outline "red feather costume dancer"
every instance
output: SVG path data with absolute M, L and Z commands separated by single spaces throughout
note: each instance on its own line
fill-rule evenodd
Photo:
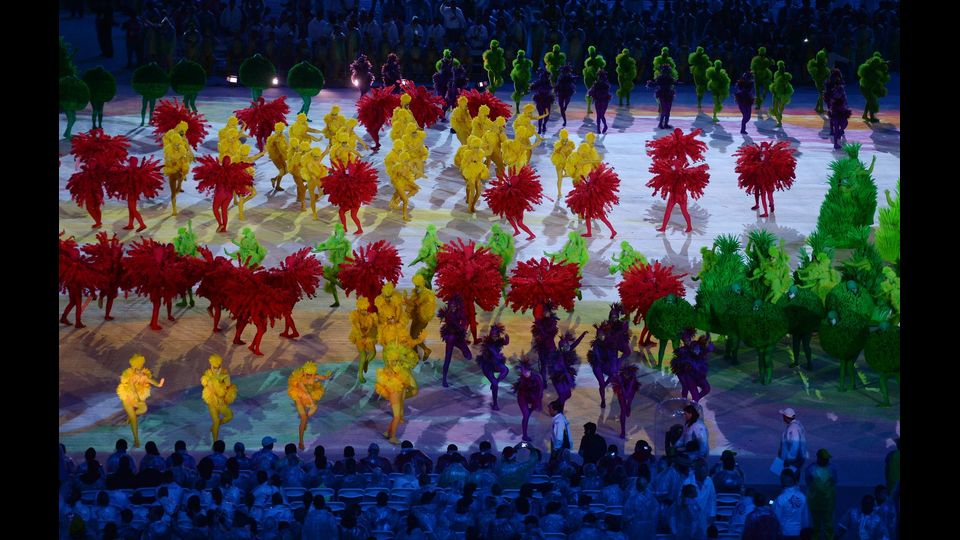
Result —
M 437 286 L 437 296 L 448 303 L 457 293 L 461 296 L 470 327 L 474 342 L 478 342 L 475 304 L 479 306 L 483 311 L 491 311 L 499 304 L 504 278 L 500 271 L 502 258 L 484 247 L 478 248 L 473 240 L 465 244 L 462 239 L 456 239 L 443 245 L 437 256 L 435 279 Z
M 653 302 L 670 294 L 682 299 L 685 295 L 685 288 L 681 279 L 688 274 L 673 274 L 673 266 L 665 267 L 658 260 L 653 264 L 638 263 L 628 269 L 624 274 L 622 280 L 617 286 L 625 314 L 636 312 L 633 324 L 639 324 L 641 320 L 645 318 L 648 311 Z M 639 339 L 640 346 L 656 345 L 649 337 L 649 331 L 645 324 Z
M 483 192 L 483 196 L 492 212 L 502 218 L 506 218 L 515 231 L 514 236 L 520 235 L 520 228 L 529 235 L 526 239 L 531 240 L 535 238 L 534 234 L 523 222 L 524 213 L 531 210 L 542 201 L 542 186 L 535 170 L 530 165 L 526 165 L 522 168 L 511 167 L 509 171 L 498 171 L 497 176 Z
M 83 298 L 84 294 L 92 296 L 96 294 L 96 285 L 102 281 L 90 258 L 82 253 L 73 237 L 62 239 L 62 232 L 59 241 L 59 291 L 68 295 L 69 301 L 60 319 L 60 323 L 66 325 L 71 324 L 67 317 L 70 311 L 76 306 L 76 328 L 84 328 L 81 319 L 82 312 L 84 307 Z
M 420 129 L 431 126 L 443 117 L 446 103 L 442 97 L 437 95 L 423 86 L 418 86 L 411 81 L 404 81 L 402 85 L 403 91 L 411 97 L 409 108 L 417 123 Z
M 691 220 L 687 206 L 688 194 L 697 200 L 709 182 L 708 164 L 691 166 L 690 161 L 703 161 L 706 144 L 694 138 L 703 132 L 697 128 L 689 134 L 684 135 L 680 129 L 675 129 L 673 133 L 659 139 L 647 142 L 647 154 L 654 158 L 649 171 L 655 175 L 645 186 L 654 188 L 654 197 L 659 192 L 662 198 L 667 200 L 667 206 L 662 226 L 656 230 L 664 232 L 675 204 L 679 204 L 687 225 L 686 232 L 690 233 L 693 229 Z
M 488 115 L 490 120 L 494 121 L 499 117 L 503 117 L 508 120 L 512 115 L 512 109 L 510 105 L 495 97 L 493 93 L 489 92 L 480 92 L 475 89 L 468 91 L 461 90 L 460 95 L 467 97 L 467 107 L 471 118 L 476 118 L 479 112 L 480 106 L 487 105 L 490 111 Z
M 556 263 L 542 256 L 539 260 L 532 258 L 525 261 L 518 261 L 509 278 L 510 288 L 507 294 L 506 301 L 514 311 L 524 312 L 532 308 L 534 320 L 531 330 L 538 355 L 540 371 L 545 386 L 549 358 L 555 349 L 554 336 L 557 332 L 556 319 L 553 310 L 555 306 L 560 306 L 569 312 L 573 311 L 576 293 L 582 283 L 577 263 Z M 547 318 L 543 317 L 548 305 L 551 307 Z M 549 335 L 549 339 L 544 339 L 542 335 Z
M 376 152 L 380 147 L 379 133 L 383 126 L 390 123 L 394 109 L 400 106 L 400 95 L 392 93 L 392 87 L 374 88 L 362 96 L 357 103 L 357 121 L 364 126 L 374 143 L 372 150 Z
M 250 107 L 234 111 L 234 113 L 241 125 L 251 136 L 256 138 L 258 150 L 263 150 L 266 139 L 272 134 L 277 123 L 286 123 L 286 116 L 290 111 L 290 107 L 285 101 L 285 95 L 267 103 L 262 96 L 252 102 Z
M 388 281 L 395 285 L 402 275 L 401 268 L 402 262 L 395 246 L 384 240 L 381 240 L 354 250 L 351 256 L 346 258 L 340 267 L 338 278 L 346 295 L 355 290 L 358 296 L 366 297 L 369 301 L 369 312 L 376 312 L 375 301 L 376 297 L 380 295 L 384 283 Z
M 242 162 L 233 163 L 229 156 L 225 156 L 222 163 L 214 155 L 205 155 L 197 159 L 198 164 L 193 171 L 194 177 L 199 183 L 197 187 L 199 192 L 209 191 L 213 193 L 213 214 L 219 225 L 217 232 L 227 233 L 227 226 L 229 206 L 235 195 L 245 196 L 249 194 L 254 182 L 253 176 L 249 169 L 249 164 Z
M 97 232 L 96 238 L 97 242 L 84 245 L 81 250 L 87 254 L 93 267 L 98 275 L 96 286 L 98 293 L 98 301 L 101 307 L 106 298 L 105 321 L 114 320 L 110 314 L 114 301 L 118 296 L 123 283 L 124 270 L 123 266 L 124 252 L 123 244 L 115 234 L 109 239 L 106 232 Z
M 127 201 L 128 209 L 128 223 L 124 230 L 133 230 L 135 219 L 139 224 L 138 233 L 147 228 L 141 215 L 137 208 L 137 204 L 141 196 L 148 199 L 156 197 L 163 188 L 164 181 L 161 162 L 154 158 L 141 158 L 129 157 L 127 161 L 108 177 L 106 185 L 107 192 L 110 197 Z
M 737 157 L 737 163 L 735 171 L 739 174 L 738 186 L 745 189 L 748 194 L 755 194 L 755 206 L 750 210 L 757 210 L 762 202 L 763 212 L 759 217 L 768 217 L 768 203 L 770 212 L 774 212 L 774 203 L 773 196 L 774 190 L 785 190 L 790 188 L 795 180 L 796 159 L 795 152 L 786 141 L 780 141 L 773 143 L 765 142 L 741 146 L 733 155 Z
M 292 339 L 300 336 L 292 316 L 292 312 L 296 304 L 305 297 L 314 298 L 323 274 L 323 268 L 320 262 L 310 255 L 312 248 L 306 247 L 286 257 L 278 268 L 272 268 L 268 270 L 268 279 L 270 283 L 278 292 L 283 306 L 284 330 L 279 336 Z
M 172 243 L 163 244 L 149 238 L 143 238 L 133 243 L 123 261 L 124 273 L 124 289 L 135 292 L 138 296 L 146 296 L 153 305 L 150 328 L 156 331 L 163 330 L 158 321 L 161 302 L 167 305 L 167 318 L 170 322 L 175 320 L 172 314 L 172 300 L 180 295 L 184 295 L 201 277 L 204 265 L 202 260 L 194 257 L 184 257 L 178 256 Z
M 204 265 L 203 273 L 196 292 L 197 296 L 208 299 L 210 303 L 207 309 L 208 314 L 213 318 L 213 334 L 220 331 L 219 324 L 223 308 L 227 305 L 227 291 L 231 289 L 230 282 L 234 279 L 238 269 L 233 263 L 232 259 L 222 256 L 214 257 L 208 248 L 204 246 L 199 246 L 198 250 L 201 254 Z
M 267 329 L 267 322 L 272 326 L 276 320 L 284 317 L 286 300 L 280 291 L 271 286 L 269 271 L 260 265 L 253 268 L 242 265 L 236 268 L 233 278 L 227 282 L 228 288 L 225 292 L 225 306 L 231 313 L 232 318 L 237 322 L 233 343 L 238 346 L 246 343 L 240 338 L 247 325 L 252 323 L 256 328 L 256 335 L 248 347 L 254 355 L 262 356 L 260 349 L 261 340 Z
M 186 122 L 188 126 L 186 137 L 188 143 L 195 150 L 201 144 L 208 133 L 206 121 L 203 114 L 191 110 L 174 98 L 172 102 L 168 100 L 161 100 L 155 109 L 149 124 L 155 127 L 154 134 L 157 142 L 162 144 L 164 135 L 170 130 L 174 129 L 181 121 Z
M 566 195 L 565 199 L 569 208 L 586 222 L 587 232 L 580 235 L 588 238 L 592 236 L 592 220 L 598 219 L 606 225 L 611 233 L 611 239 L 615 238 L 617 233 L 607 218 L 607 214 L 619 201 L 618 195 L 620 180 L 615 171 L 604 162 L 591 171 L 582 181 L 574 183 L 574 188 Z
M 115 172 L 120 163 L 127 158 L 127 153 L 130 143 L 129 139 L 121 135 L 115 136 L 106 135 L 102 129 L 94 129 L 87 133 L 80 133 L 71 138 L 72 152 L 80 169 L 72 174 L 65 187 L 79 207 L 85 208 L 94 220 L 93 228 L 102 227 L 102 216 L 101 209 L 104 199 L 104 185 Z
M 345 231 L 349 229 L 346 223 L 346 212 L 349 211 L 357 229 L 354 234 L 358 235 L 363 233 L 362 226 L 358 218 L 358 211 L 361 206 L 370 203 L 374 198 L 378 189 L 378 182 L 377 171 L 370 163 L 360 160 L 356 160 L 345 164 L 338 161 L 332 162 L 328 174 L 322 181 L 323 191 L 327 195 L 329 202 L 339 208 L 339 217 Z

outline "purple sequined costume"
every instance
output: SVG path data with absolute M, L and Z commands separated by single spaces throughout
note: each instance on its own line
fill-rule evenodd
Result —
M 602 69 L 597 72 L 597 78 L 593 85 L 588 91 L 588 95 L 592 98 L 597 118 L 597 133 L 606 133 L 607 129 L 607 124 L 605 114 L 612 96 L 606 70 Z M 603 129 L 599 128 L 602 121 Z
M 522 414 L 522 437 L 524 441 L 529 441 L 532 439 L 527 434 L 529 418 L 533 410 L 542 410 L 542 404 L 544 389 L 543 379 L 533 368 L 528 359 L 524 358 L 521 362 L 518 367 L 520 374 L 518 381 L 513 384 L 513 388 L 516 394 L 519 407 Z
M 361 53 L 350 65 L 351 75 L 353 82 L 359 88 L 361 97 L 369 91 L 374 78 L 372 71 L 373 68 L 366 55 Z
M 393 93 L 402 93 L 401 86 L 402 74 L 401 69 L 397 55 L 394 53 L 390 53 L 387 57 L 386 61 L 382 66 L 381 71 L 384 87 L 388 87 L 393 86 Z
M 445 352 L 443 370 L 443 386 L 448 388 L 447 375 L 454 347 L 459 349 L 467 360 L 472 360 L 472 353 L 469 348 L 467 338 L 468 319 L 464 310 L 461 296 L 456 295 L 446 305 L 438 311 L 438 316 L 441 320 L 440 331 L 441 338 L 445 343 Z
M 747 134 L 746 127 L 751 118 L 753 105 L 755 98 L 755 84 L 752 72 L 749 71 L 744 73 L 736 83 L 736 89 L 734 96 L 742 116 L 741 130 L 740 134 Z
M 449 82 L 453 80 L 453 70 L 454 66 L 452 58 L 444 58 L 440 60 L 440 70 L 434 73 L 432 78 L 434 87 L 434 90 L 438 96 L 443 97 L 445 96 L 448 85 Z
M 531 328 L 531 332 L 533 337 L 533 345 L 538 355 L 539 371 L 542 379 L 546 380 L 550 356 L 556 349 L 556 345 L 555 340 L 558 333 L 558 318 L 552 306 L 546 306 L 541 317 L 535 320 Z
M 851 111 L 848 106 L 843 78 L 840 70 L 835 68 L 832 71 L 824 87 L 824 102 L 828 110 L 828 116 L 830 120 L 830 134 L 833 140 L 835 150 L 842 148 L 839 142 L 844 136 L 845 130 L 848 124 L 848 120 L 851 115 Z
M 481 350 L 476 359 L 483 373 L 490 383 L 493 401 L 491 410 L 499 410 L 498 401 L 498 384 L 507 377 L 509 370 L 506 365 L 506 360 L 502 351 L 503 347 L 509 344 L 509 337 L 506 333 L 502 324 L 496 323 L 491 326 L 488 336 L 482 337 Z
M 696 403 L 710 392 L 710 386 L 707 380 L 707 376 L 709 368 L 708 361 L 714 347 L 708 334 L 695 338 L 696 331 L 692 329 L 686 329 L 681 336 L 682 345 L 675 351 L 671 366 L 672 372 L 677 375 L 681 385 L 681 396 L 685 398 L 689 394 Z
M 676 93 L 675 90 L 676 80 L 672 76 L 672 68 L 667 64 L 662 64 L 659 75 L 654 80 L 648 81 L 647 86 L 656 86 L 655 95 L 660 105 L 660 115 L 658 119 L 658 129 L 673 129 L 669 124 L 669 120 L 672 107 L 672 103 Z
M 596 337 L 591 343 L 591 348 L 588 352 L 588 360 L 598 382 L 601 399 L 601 408 L 605 408 L 605 388 L 620 371 L 622 363 L 632 354 L 630 343 L 629 318 L 625 318 L 621 303 L 615 303 L 611 305 L 607 320 L 594 324 L 596 331 Z
M 572 391 L 576 384 L 577 371 L 580 364 L 580 360 L 575 349 L 586 335 L 586 331 L 581 334 L 579 338 L 575 338 L 574 334 L 568 331 L 560 337 L 557 350 L 551 354 L 549 370 L 551 381 L 558 394 L 558 401 L 562 404 L 572 396 Z
M 549 118 L 550 109 L 554 101 L 553 87 L 550 78 L 550 74 L 546 70 L 542 69 L 538 71 L 538 79 L 530 86 L 533 93 L 533 99 L 539 116 L 547 115 L 538 120 L 538 134 L 545 134 L 546 130 L 547 122 Z
M 555 88 L 555 92 L 563 121 L 564 128 L 567 122 L 566 115 L 566 110 L 576 90 L 576 77 L 573 72 L 573 67 L 569 64 L 565 64 L 560 71 Z
M 614 392 L 617 397 L 620 408 L 619 420 L 621 429 L 620 434 L 621 439 L 626 439 L 626 418 L 630 416 L 631 412 L 632 402 L 640 386 L 640 384 L 637 378 L 638 368 L 636 365 L 622 365 L 620 369 L 612 378 L 611 383 Z

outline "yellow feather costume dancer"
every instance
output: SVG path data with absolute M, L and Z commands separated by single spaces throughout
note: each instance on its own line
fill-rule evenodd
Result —
M 299 431 L 299 442 L 298 446 L 301 451 L 305 449 L 303 438 L 309 417 L 316 413 L 318 406 L 318 402 L 324 394 L 324 387 L 322 382 L 331 378 L 332 372 L 322 375 L 318 375 L 316 362 L 308 361 L 301 367 L 294 370 L 288 380 L 288 395 L 293 400 L 300 418 Z
M 404 421 L 404 399 L 418 395 L 418 387 L 412 372 L 418 361 L 417 353 L 411 348 L 416 345 L 409 338 L 399 342 L 393 342 L 384 347 L 384 368 L 377 368 L 375 390 L 381 397 L 389 400 L 393 417 L 388 429 L 383 435 L 393 444 L 400 444 L 396 436 L 399 423 Z
M 166 379 L 162 379 L 158 382 L 154 379 L 150 370 L 144 367 L 146 357 L 136 354 L 129 359 L 130 366 L 122 374 L 116 392 L 127 415 L 132 431 L 134 442 L 134 448 L 140 448 L 138 425 L 138 416 L 145 414 L 147 410 L 146 400 L 150 397 L 151 386 L 162 388 Z
M 566 164 L 569 157 L 575 150 L 575 143 L 569 139 L 569 132 L 565 129 L 561 129 L 559 133 L 559 138 L 554 144 L 551 156 L 551 161 L 554 165 L 557 172 L 558 181 L 557 184 L 558 190 L 557 201 L 563 200 L 562 183 L 564 176 L 571 176 L 566 171 Z
M 369 363 L 375 356 L 378 336 L 377 315 L 369 311 L 369 300 L 362 296 L 357 298 L 356 309 L 350 313 L 351 330 L 348 338 L 357 348 L 359 355 L 358 381 L 362 384 L 366 382 L 364 375 L 368 368 Z
M 214 441 L 219 440 L 219 428 L 233 419 L 233 413 L 229 407 L 235 400 L 237 396 L 237 386 L 231 382 L 230 375 L 222 366 L 223 359 L 220 355 L 214 354 L 209 357 L 210 366 L 201 377 L 202 393 L 202 399 L 208 406 L 212 421 L 212 436 Z
M 278 170 L 278 175 L 271 179 L 272 186 L 275 191 L 281 191 L 285 190 L 280 186 L 281 178 L 287 174 L 287 156 L 289 155 L 291 145 L 285 133 L 286 124 L 279 122 L 276 123 L 274 132 L 270 134 L 266 141 L 266 150 L 269 157 Z
M 413 278 L 414 289 L 407 297 L 407 308 L 410 321 L 409 333 L 410 339 L 421 342 L 414 347 L 420 360 L 427 360 L 432 351 L 424 342 L 426 329 L 436 313 L 436 294 L 431 289 L 427 288 L 422 274 L 416 274 Z
M 176 198 L 178 193 L 182 192 L 182 184 L 190 169 L 190 165 L 194 160 L 194 154 L 186 138 L 188 127 L 186 122 L 181 121 L 175 128 L 167 131 L 163 137 L 163 148 L 164 156 L 163 173 L 167 176 L 172 195 L 171 199 L 172 215 L 177 216 Z

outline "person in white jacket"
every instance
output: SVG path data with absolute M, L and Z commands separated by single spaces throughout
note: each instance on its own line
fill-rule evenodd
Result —
M 781 475 L 781 484 L 784 489 L 774 502 L 774 512 L 780 523 L 781 531 L 784 540 L 799 539 L 801 529 L 809 526 L 810 519 L 806 496 L 796 484 L 796 478 L 792 469 L 785 469 Z
M 692 403 L 684 408 L 684 422 L 683 433 L 679 442 L 679 446 L 686 449 L 687 454 L 690 458 L 693 461 L 699 458 L 706 460 L 709 455 L 709 441 L 707 429 L 696 407 Z M 691 442 L 696 442 L 696 449 L 686 448 L 692 447 Z
M 788 407 L 779 411 L 783 418 L 786 427 L 782 435 L 778 455 L 783 461 L 783 467 L 792 467 L 797 472 L 801 471 L 804 463 L 808 457 L 808 452 L 804 428 L 797 418 L 797 412 L 792 408 Z
M 565 417 L 563 413 L 563 404 L 559 400 L 555 400 L 549 403 L 549 411 L 553 418 L 552 425 L 551 454 L 554 455 L 563 448 L 572 449 L 572 442 L 573 438 L 569 422 Z

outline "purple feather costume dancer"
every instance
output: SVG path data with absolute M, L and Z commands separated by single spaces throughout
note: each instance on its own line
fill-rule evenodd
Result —
M 447 88 L 444 97 L 446 105 L 444 111 L 456 107 L 458 98 L 462 90 L 466 87 L 468 80 L 465 69 L 461 66 L 452 67 L 452 74 L 447 84 Z
M 707 380 L 708 368 L 708 360 L 714 348 L 708 333 L 695 339 L 696 329 L 685 329 L 681 336 L 682 345 L 675 351 L 671 366 L 672 372 L 677 375 L 681 385 L 681 396 L 685 398 L 689 394 L 696 403 L 709 393 L 711 389 Z
M 389 87 L 393 84 L 393 89 L 392 93 L 402 93 L 401 86 L 402 74 L 398 58 L 395 53 L 390 53 L 387 57 L 386 61 L 382 66 L 381 71 L 384 87 Z
M 443 386 L 448 388 L 447 375 L 454 348 L 458 348 L 467 360 L 472 360 L 472 353 L 469 348 L 467 340 L 467 334 L 468 320 L 464 310 L 462 298 L 457 294 L 442 308 L 438 312 L 438 316 L 441 320 L 440 333 L 442 339 L 445 343 L 445 352 L 443 368 Z
M 372 66 L 365 54 L 362 53 L 351 63 L 350 68 L 354 85 L 359 88 L 361 97 L 369 91 L 374 78 L 372 71 Z
M 573 67 L 569 64 L 565 64 L 560 71 L 555 88 L 555 91 L 563 121 L 563 127 L 565 127 L 567 122 L 566 117 L 566 110 L 576 90 L 576 77 L 573 73 Z
M 522 441 L 529 441 L 533 440 L 528 436 L 528 424 L 531 413 L 542 409 L 542 404 L 544 388 L 543 380 L 540 375 L 536 372 L 528 359 L 524 357 L 519 364 L 520 377 L 517 382 L 513 384 L 513 388 L 516 394 L 519 407 L 522 414 Z
M 605 408 L 605 388 L 620 371 L 623 360 L 629 358 L 632 353 L 630 341 L 629 318 L 625 318 L 621 303 L 612 303 L 610 309 L 607 320 L 594 324 L 596 331 L 596 337 L 591 343 L 591 348 L 588 354 L 588 360 L 598 382 L 601 399 L 601 408 Z
M 530 86 L 533 93 L 533 99 L 539 116 L 547 115 L 538 120 L 538 128 L 537 133 L 542 135 L 546 133 L 546 128 L 549 117 L 551 107 L 554 101 L 553 87 L 550 80 L 549 72 L 541 68 L 538 73 L 538 79 Z
M 845 130 L 848 124 L 848 120 L 851 115 L 851 111 L 848 106 L 843 78 L 839 69 L 834 68 L 831 72 L 824 88 L 824 101 L 828 109 L 828 116 L 830 120 L 830 134 L 832 137 L 835 149 L 841 149 L 840 141 L 844 136 Z
M 449 82 L 453 80 L 453 68 L 454 66 L 452 58 L 442 58 L 440 61 L 440 70 L 434 73 L 432 78 L 434 87 L 434 90 L 438 96 L 443 97 L 446 95 Z
M 576 377 L 580 360 L 575 349 L 586 335 L 586 330 L 581 334 L 579 338 L 575 338 L 573 333 L 566 331 L 561 337 L 558 343 L 558 349 L 552 354 L 549 367 L 551 380 L 558 394 L 558 401 L 562 404 L 572 396 L 572 391 L 576 384 Z
M 556 314 L 555 309 L 550 305 L 546 305 L 540 318 L 535 318 L 531 331 L 533 339 L 533 344 L 538 356 L 539 368 L 541 378 L 545 381 L 547 376 L 547 368 L 551 355 L 556 349 L 556 345 L 555 340 L 558 333 L 558 323 L 559 319 Z
M 744 73 L 736 83 L 736 89 L 734 96 L 742 116 L 741 130 L 740 134 L 747 134 L 746 125 L 750 121 L 752 114 L 752 109 L 755 98 L 755 84 L 752 72 L 749 71 Z
M 638 369 L 636 365 L 623 365 L 612 379 L 611 383 L 613 390 L 617 397 L 620 408 L 619 420 L 621 429 L 620 434 L 620 439 L 626 439 L 626 430 L 625 430 L 626 418 L 631 415 L 632 402 L 640 387 L 640 383 L 637 378 Z
M 674 129 L 669 124 L 670 113 L 672 108 L 672 102 L 676 94 L 675 90 L 676 80 L 672 76 L 672 69 L 669 64 L 662 64 L 660 68 L 660 74 L 653 80 L 647 82 L 647 87 L 656 86 L 655 95 L 660 105 L 660 115 L 658 121 L 658 129 Z
M 503 347 L 509 344 L 509 338 L 502 324 L 496 323 L 491 326 L 488 336 L 482 337 L 481 352 L 477 357 L 477 361 L 484 375 L 490 382 L 493 400 L 491 410 L 499 410 L 498 401 L 498 384 L 507 377 L 509 370 L 506 365 L 506 360 L 502 351 Z
M 606 133 L 607 129 L 607 124 L 605 114 L 612 96 L 606 70 L 602 69 L 597 72 L 597 78 L 593 85 L 588 91 L 588 95 L 592 98 L 597 118 L 597 133 Z M 602 121 L 603 128 L 601 132 L 600 125 Z

